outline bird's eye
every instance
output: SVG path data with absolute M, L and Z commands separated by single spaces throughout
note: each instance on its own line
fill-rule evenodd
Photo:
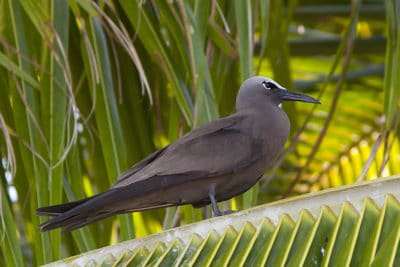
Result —
M 273 83 L 265 81 L 262 82 L 264 88 L 268 90 L 274 89 L 276 87 Z

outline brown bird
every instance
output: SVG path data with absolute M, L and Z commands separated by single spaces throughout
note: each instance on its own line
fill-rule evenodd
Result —
M 280 107 L 282 101 L 300 101 L 320 104 L 318 100 L 306 95 L 292 92 L 287 90 L 274 81 L 265 77 L 258 76 L 247 79 L 241 86 L 236 101 L 236 112 L 229 116 L 210 122 L 191 131 L 177 141 L 150 155 L 130 168 L 119 176 L 116 183 L 107 191 L 85 199 L 59 205 L 39 208 L 36 214 L 55 217 L 39 226 L 42 231 L 63 227 L 63 232 L 67 232 L 87 225 L 113 215 L 132 212 L 186 204 L 191 204 L 195 207 L 200 207 L 211 204 L 215 216 L 226 214 L 218 209 L 217 202 L 227 200 L 246 191 L 254 185 L 281 152 L 288 137 L 290 125 L 287 115 Z

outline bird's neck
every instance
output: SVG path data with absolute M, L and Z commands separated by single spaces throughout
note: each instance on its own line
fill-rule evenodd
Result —
M 282 112 L 282 110 L 280 107 L 280 103 L 266 102 L 268 103 L 257 101 L 252 101 L 254 102 L 246 103 L 246 105 L 237 105 L 236 110 L 236 112 L 240 113 L 244 113 L 259 114 L 263 116 L 267 116 L 269 114 L 273 114 L 277 112 Z
M 289 120 L 285 112 L 277 105 L 265 105 L 261 107 L 250 107 L 243 109 L 238 110 L 237 113 L 246 118 L 245 121 L 246 127 L 244 128 L 249 130 L 254 137 L 260 139 L 264 139 L 275 142 L 279 140 L 279 143 L 286 141 L 290 128 Z

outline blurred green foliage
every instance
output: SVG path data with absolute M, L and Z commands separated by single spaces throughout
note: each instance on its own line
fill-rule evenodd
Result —
M 254 1 L 137 1 L 2 0 L 0 4 L 0 126 L 1 187 L 0 266 L 38 265 L 123 240 L 147 235 L 164 229 L 197 221 L 210 215 L 210 209 L 194 209 L 190 206 L 156 210 L 111 218 L 61 237 L 59 230 L 40 234 L 37 225 L 46 219 L 35 216 L 36 208 L 86 197 L 107 190 L 120 173 L 151 152 L 168 144 L 195 126 L 233 112 L 236 93 L 242 81 L 252 75 L 270 76 L 290 89 L 305 92 L 321 99 L 323 105 L 316 107 L 290 103 L 283 105 L 292 122 L 292 133 L 286 151 L 256 187 L 243 195 L 220 205 L 241 209 L 290 195 L 299 194 L 357 181 L 400 173 L 399 115 L 400 3 L 396 0 L 383 2 L 365 1 L 342 2 Z

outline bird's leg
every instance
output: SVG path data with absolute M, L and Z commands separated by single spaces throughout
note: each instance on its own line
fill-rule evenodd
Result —
M 211 202 L 213 213 L 214 216 L 221 216 L 222 214 L 218 207 L 217 202 L 215 198 L 215 186 L 211 186 L 209 189 L 209 190 L 208 194 Z
M 211 202 L 213 213 L 214 216 L 220 216 L 230 214 L 234 212 L 231 210 L 224 211 L 220 211 L 218 207 L 217 202 L 215 198 L 215 186 L 211 186 L 209 189 L 209 190 L 208 194 Z

